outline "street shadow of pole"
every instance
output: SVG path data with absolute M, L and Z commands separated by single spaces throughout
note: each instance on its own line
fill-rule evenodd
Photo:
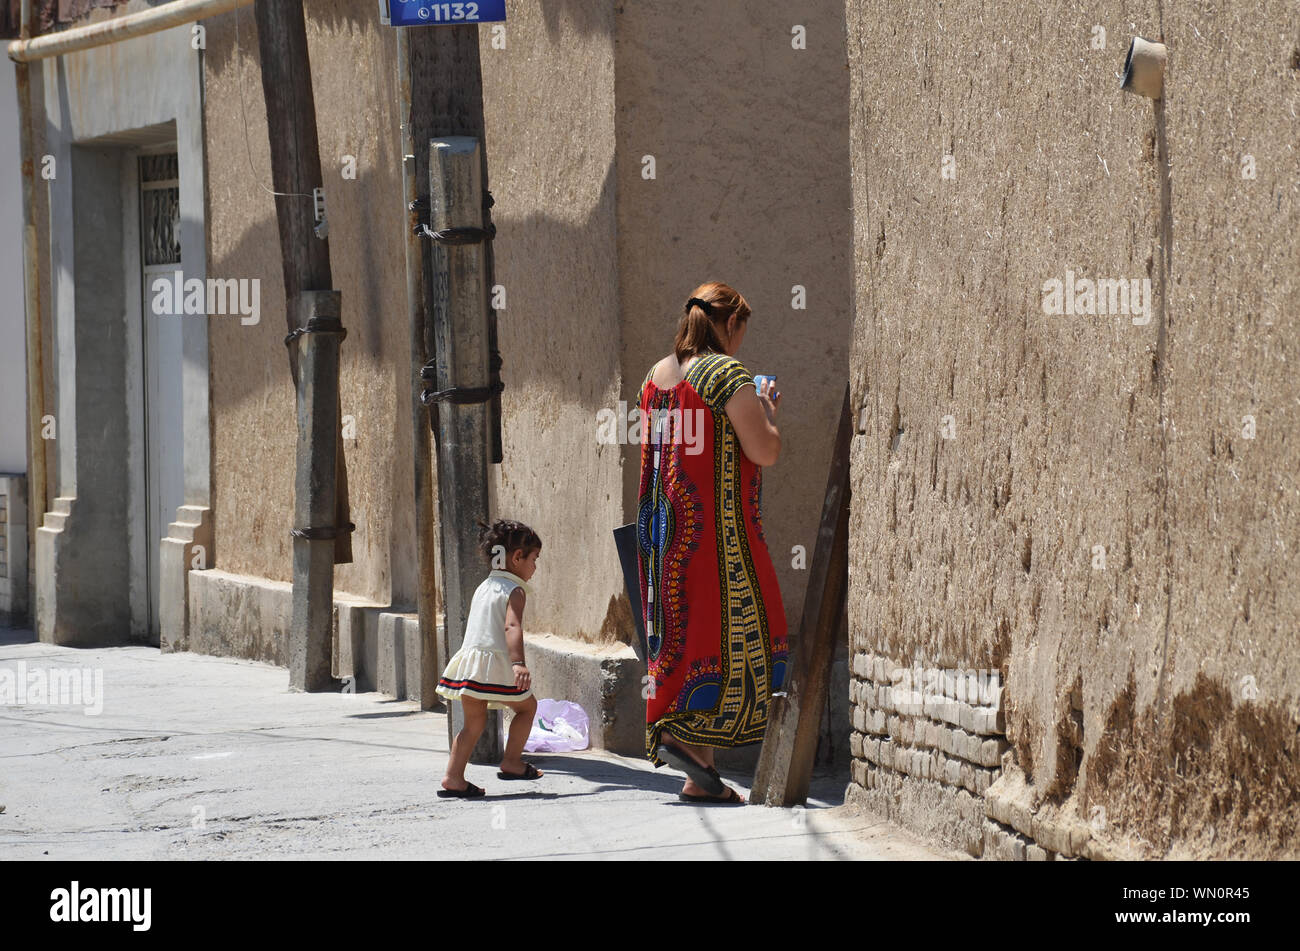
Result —
M 653 772 L 600 758 L 538 753 L 530 755 L 548 772 L 571 775 L 584 780 L 601 784 L 601 789 L 641 789 L 676 794 L 684 780 L 676 778 L 673 773 Z

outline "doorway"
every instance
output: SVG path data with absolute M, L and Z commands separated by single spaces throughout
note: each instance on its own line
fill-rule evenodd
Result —
M 178 353 L 170 338 L 179 335 L 182 316 L 173 305 L 184 281 L 180 237 L 181 220 L 178 152 L 174 143 L 129 152 L 123 166 L 124 185 L 128 191 L 123 207 L 135 209 L 135 214 L 124 215 L 128 297 L 127 393 L 131 425 L 130 482 L 131 612 L 133 635 L 149 644 L 160 644 L 160 542 L 167 534 L 169 517 L 181 500 L 171 498 L 182 479 L 179 406 L 167 396 L 179 386 L 180 367 L 164 355 Z

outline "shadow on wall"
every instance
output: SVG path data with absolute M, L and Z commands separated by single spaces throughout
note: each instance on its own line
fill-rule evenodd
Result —
M 211 256 L 209 275 L 261 279 L 261 320 L 254 326 L 214 317 L 211 327 L 212 400 L 214 409 L 213 463 L 239 472 L 235 500 L 216 500 L 218 511 L 238 523 L 218 525 L 220 535 L 233 531 L 271 549 L 262 568 L 228 562 L 223 569 L 268 576 L 269 564 L 289 564 L 295 439 L 295 400 L 283 338 L 288 331 L 275 214 L 269 207 L 242 230 L 233 246 Z M 599 197 L 585 223 L 575 224 L 538 213 L 514 219 L 506 206 L 497 205 L 496 281 L 509 287 L 508 307 L 500 313 L 500 338 L 506 394 L 506 431 L 523 423 L 511 419 L 511 399 L 522 387 L 544 390 L 555 404 L 581 405 L 593 421 L 607 400 L 618 373 L 617 325 L 602 313 L 600 295 L 614 266 L 612 252 L 600 263 L 602 224 L 613 220 L 613 164 L 608 167 Z M 378 373 L 397 395 L 383 411 L 386 432 L 370 435 L 370 447 L 379 439 L 396 448 L 409 441 L 409 358 L 404 277 L 404 212 L 400 178 L 363 169 L 332 204 L 331 253 L 334 284 L 343 296 L 343 322 L 349 333 L 342 346 L 343 398 L 349 408 L 364 399 L 370 375 Z M 375 462 L 361 446 L 347 448 L 358 556 L 367 548 L 367 525 L 381 524 L 386 515 L 362 508 L 371 493 L 359 471 Z M 574 361 L 574 340 L 597 336 L 602 326 L 615 336 L 603 359 L 585 367 Z M 585 309 L 589 314 L 574 317 L 567 333 L 540 332 L 556 324 L 561 311 Z M 574 290 L 588 275 L 591 298 L 585 302 Z M 250 176 L 239 176 L 253 193 L 264 194 Z M 573 261 L 598 261 L 575 275 Z M 228 227 L 228 218 L 217 211 L 211 224 Z M 407 457 L 397 452 L 390 465 L 401 466 Z M 231 426 L 230 411 L 241 418 Z
M 523 385 L 543 387 L 560 402 L 571 401 L 590 409 L 593 421 L 618 378 L 620 329 L 609 279 L 616 276 L 617 264 L 613 247 L 615 164 L 608 164 L 598 197 L 582 223 L 576 224 L 536 212 L 515 219 L 494 189 L 498 202 L 493 218 L 499 232 L 495 244 L 495 281 L 508 287 L 510 306 L 500 312 L 499 330 L 507 397 L 512 387 Z

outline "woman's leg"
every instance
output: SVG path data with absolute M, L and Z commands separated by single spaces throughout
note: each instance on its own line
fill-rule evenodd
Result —
M 486 724 L 487 710 L 487 702 L 472 697 L 464 696 L 459 699 L 463 707 L 464 725 L 453 740 L 447 770 L 441 785 L 446 790 L 463 790 L 468 786 L 464 773 L 470 755 Z
M 661 740 L 676 746 L 705 767 L 714 767 L 714 747 L 690 745 L 665 731 Z M 683 786 L 682 792 L 688 795 L 699 796 L 709 796 L 709 792 L 701 787 L 688 777 Z
M 500 767 L 502 771 L 521 775 L 525 770 L 522 755 L 538 706 L 536 698 L 531 696 L 522 701 L 506 703 L 514 714 L 510 724 L 503 758 Z

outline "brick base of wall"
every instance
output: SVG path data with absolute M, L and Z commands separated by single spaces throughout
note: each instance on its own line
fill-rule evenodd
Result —
M 975 856 L 997 860 L 1030 860 L 1103 859 L 1117 857 L 1116 844 L 1099 841 L 1092 828 L 1060 805 L 1036 804 L 1006 739 L 1003 711 L 1004 692 L 999 673 L 906 665 L 880 655 L 859 652 L 852 659 L 850 689 L 852 707 L 851 780 L 845 800 L 885 817 L 934 842 Z
M 910 666 L 879 655 L 860 653 L 853 657 L 850 690 L 854 731 L 850 738 L 852 782 L 845 799 L 884 815 L 924 837 L 979 858 L 990 841 L 1000 850 L 1000 840 L 990 839 L 984 796 L 1001 774 L 1003 758 L 1008 749 L 1002 712 L 1002 689 L 998 673 Z

